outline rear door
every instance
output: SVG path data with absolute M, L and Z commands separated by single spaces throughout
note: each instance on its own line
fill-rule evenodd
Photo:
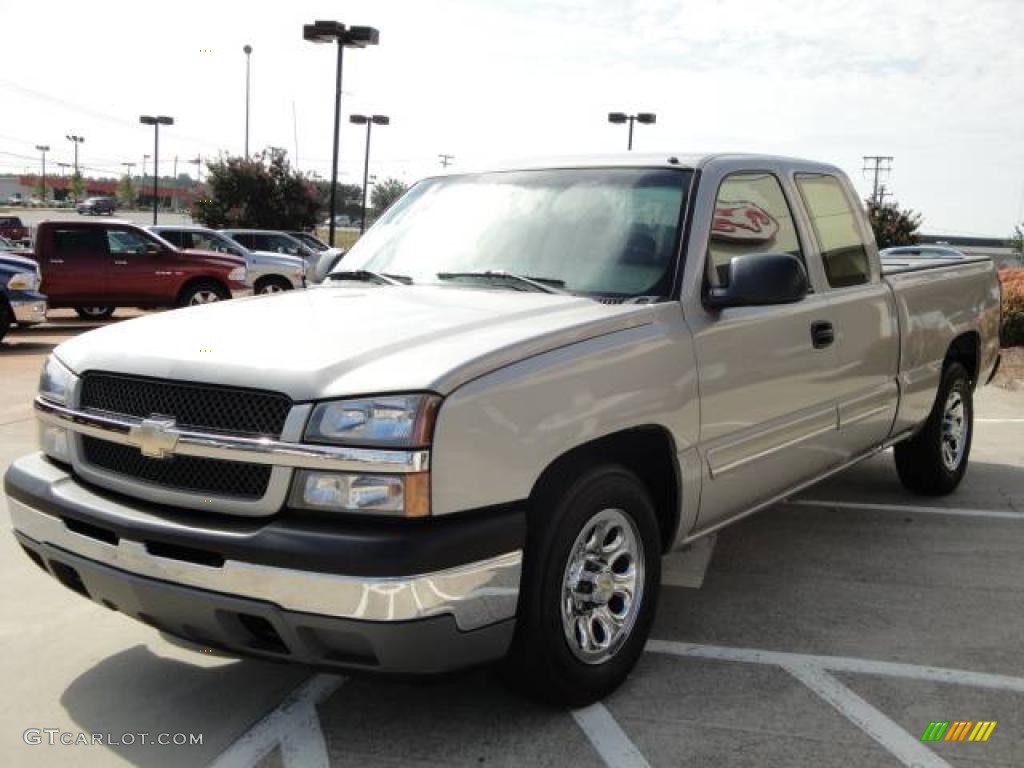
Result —
M 49 242 L 39 244 L 44 255 L 40 262 L 43 278 L 41 291 L 47 295 L 51 303 L 68 303 L 91 302 L 107 298 L 107 289 L 109 264 L 105 235 L 101 228 L 95 226 L 58 223 L 45 231 Z
M 830 308 L 820 282 L 820 270 L 808 263 L 807 251 L 792 212 L 792 190 L 780 169 L 728 171 L 737 161 L 725 161 L 705 169 L 697 199 L 704 212 L 694 220 L 712 222 L 708 233 L 694 233 L 705 245 L 704 254 L 689 254 L 703 269 L 686 310 L 695 345 L 701 417 L 700 449 L 705 467 L 698 526 L 706 529 L 819 474 L 835 462 L 828 445 L 835 439 L 838 415 L 828 379 L 836 361 L 832 345 L 815 345 L 814 327 L 830 320 Z M 730 260 L 737 255 L 763 252 L 787 252 L 805 261 L 813 290 L 802 300 L 793 304 L 709 309 L 698 299 L 706 288 L 726 285 Z
M 837 401 L 840 427 L 837 443 L 837 461 L 844 461 L 884 441 L 890 432 L 898 403 L 897 373 L 899 350 L 899 331 L 894 299 L 888 286 L 882 282 L 873 242 L 862 216 L 856 208 L 852 191 L 839 176 L 823 173 L 798 173 L 793 177 L 811 224 L 813 246 L 820 255 L 834 326 L 837 366 L 832 390 Z

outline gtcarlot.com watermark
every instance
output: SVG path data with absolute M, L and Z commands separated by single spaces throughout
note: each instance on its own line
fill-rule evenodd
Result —
M 111 733 L 93 733 L 66 731 L 55 728 L 31 728 L 24 731 L 23 740 L 27 745 L 102 746 L 162 745 L 171 746 L 188 746 L 203 745 L 203 734 L 185 733 L 154 733 L 144 732 L 115 734 Z

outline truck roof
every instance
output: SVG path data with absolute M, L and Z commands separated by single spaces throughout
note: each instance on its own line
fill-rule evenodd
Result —
M 621 152 L 579 155 L 531 157 L 505 160 L 466 168 L 454 168 L 433 174 L 435 176 L 448 176 L 490 171 L 533 170 L 562 168 L 601 167 L 657 167 L 669 169 L 685 169 L 698 170 L 715 160 L 727 160 L 754 167 L 760 164 L 806 168 L 811 167 L 832 172 L 840 172 L 837 167 L 825 163 L 799 158 L 759 153 L 725 152 L 692 153 L 654 152 Z

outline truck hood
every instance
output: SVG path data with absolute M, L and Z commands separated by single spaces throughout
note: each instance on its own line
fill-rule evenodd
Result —
M 231 254 L 198 249 L 179 249 L 178 253 L 182 258 L 186 258 L 191 262 L 197 264 L 215 265 L 228 269 L 232 269 L 239 266 L 245 266 L 246 262 L 242 257 Z
M 76 373 L 99 370 L 169 379 L 213 383 L 281 391 L 297 401 L 381 392 L 432 391 L 445 395 L 464 383 L 503 366 L 566 345 L 651 322 L 651 308 L 640 305 L 607 305 L 574 296 L 454 287 L 353 285 L 325 287 L 243 299 L 165 312 L 114 324 L 79 336 L 60 345 L 54 353 Z

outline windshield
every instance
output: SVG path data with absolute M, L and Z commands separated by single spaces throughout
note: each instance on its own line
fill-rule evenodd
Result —
M 343 271 L 361 270 L 406 276 L 416 283 L 452 284 L 459 274 L 482 272 L 505 272 L 554 285 L 568 292 L 618 297 L 669 294 L 682 210 L 692 172 L 686 170 L 603 168 L 520 171 L 446 177 L 421 181 L 395 205 L 356 244 L 342 262 Z M 513 287 L 509 281 L 495 281 L 494 287 Z

